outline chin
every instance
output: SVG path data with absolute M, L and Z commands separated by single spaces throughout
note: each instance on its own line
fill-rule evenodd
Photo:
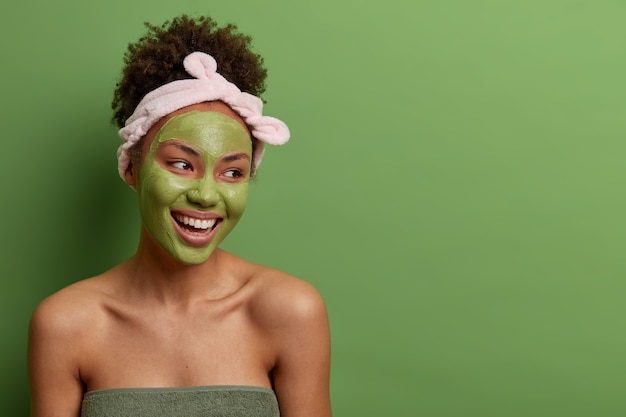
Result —
M 170 254 L 173 258 L 182 264 L 190 266 L 195 266 L 200 265 L 206 262 L 211 256 L 215 251 L 215 249 L 207 250 L 206 248 L 193 250 L 188 248 L 185 253 L 175 252 Z

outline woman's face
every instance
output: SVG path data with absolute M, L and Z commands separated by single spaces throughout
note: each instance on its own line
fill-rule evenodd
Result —
M 185 264 L 197 265 L 205 262 L 236 224 L 244 212 L 247 200 L 251 161 L 251 141 L 249 132 L 234 118 L 220 111 L 188 110 L 169 118 L 152 139 L 140 169 L 136 184 L 142 224 L 156 242 L 175 259 Z

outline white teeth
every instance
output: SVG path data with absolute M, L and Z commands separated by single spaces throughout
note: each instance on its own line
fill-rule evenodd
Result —
M 175 218 L 179 222 L 197 229 L 204 229 L 204 230 L 212 228 L 216 224 L 216 219 L 196 219 L 178 214 L 174 214 Z

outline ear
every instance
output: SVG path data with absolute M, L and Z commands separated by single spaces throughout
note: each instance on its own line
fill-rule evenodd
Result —
M 125 181 L 132 189 L 136 191 L 137 175 L 133 162 L 129 162 L 128 166 L 125 171 L 124 176 Z

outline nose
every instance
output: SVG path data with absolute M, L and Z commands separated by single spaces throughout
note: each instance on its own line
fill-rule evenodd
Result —
M 195 186 L 188 191 L 187 196 L 188 200 L 203 207 L 210 207 L 216 205 L 220 199 L 220 194 L 218 188 L 218 183 L 209 175 L 197 180 Z

